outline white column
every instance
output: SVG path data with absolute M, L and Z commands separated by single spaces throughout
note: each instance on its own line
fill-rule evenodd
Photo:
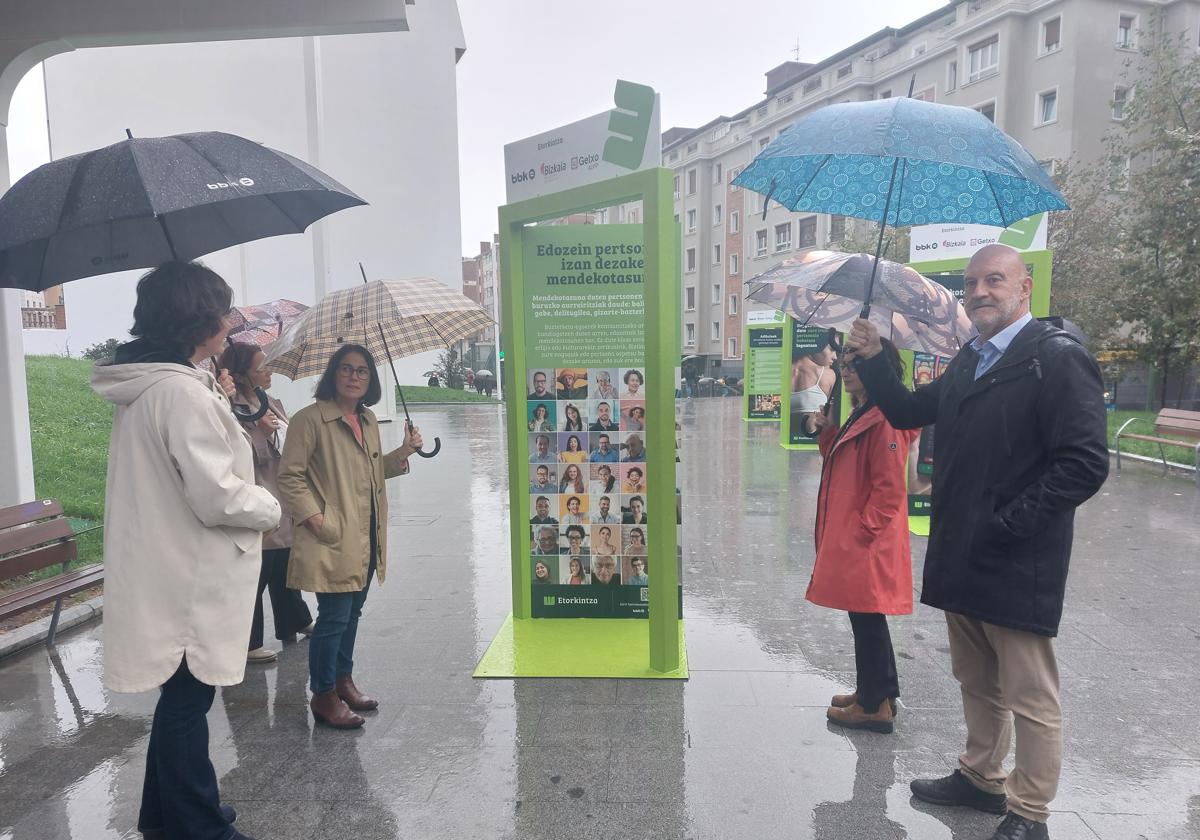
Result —
M 21 312 L 22 294 L 20 290 L 0 289 L 0 507 L 10 506 L 35 499 L 35 492 L 22 333 Z M 0 194 L 7 190 L 9 183 L 7 124 L 0 122 Z M 0 97 L 0 119 L 7 119 L 10 95 L 6 94 Z

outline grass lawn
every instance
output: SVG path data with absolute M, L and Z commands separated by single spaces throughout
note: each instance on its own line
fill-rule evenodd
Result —
M 1108 414 L 1108 436 L 1109 448 L 1115 450 L 1115 437 L 1117 432 L 1125 422 L 1132 418 L 1140 418 L 1139 422 L 1133 424 L 1125 431 L 1132 433 L 1158 436 L 1154 430 L 1154 422 L 1158 412 L 1154 411 L 1119 411 Z M 1158 445 L 1147 441 L 1123 439 L 1121 449 L 1122 453 L 1131 453 L 1148 456 L 1157 459 L 1161 458 Z M 1190 465 L 1194 461 L 1190 451 L 1175 446 L 1163 446 L 1168 461 Z M 1166 438 L 1173 438 L 1172 434 L 1160 435 Z
M 92 391 L 89 383 L 92 366 L 90 361 L 47 356 L 29 356 L 26 361 L 35 481 L 39 497 L 59 499 L 77 531 L 99 524 L 103 521 L 107 458 L 113 406 Z M 102 532 L 96 531 L 79 538 L 79 554 L 83 565 L 101 561 Z
M 489 397 L 478 394 L 473 390 L 454 390 L 442 387 L 433 387 L 414 385 L 403 385 L 404 400 L 409 404 L 448 403 L 499 403 L 497 396 Z

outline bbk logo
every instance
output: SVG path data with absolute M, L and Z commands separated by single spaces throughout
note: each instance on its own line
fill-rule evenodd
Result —
M 932 250 L 936 250 L 938 247 L 938 243 L 934 242 L 930 242 L 932 243 L 916 244 L 913 249 L 917 251 Z
M 240 186 L 247 187 L 254 185 L 254 180 L 247 177 L 243 177 L 235 181 L 227 182 L 206 183 L 208 190 L 217 190 Z
M 516 184 L 533 180 L 536 176 L 536 172 L 534 169 L 530 169 L 526 171 L 515 173 L 511 176 L 511 183 Z

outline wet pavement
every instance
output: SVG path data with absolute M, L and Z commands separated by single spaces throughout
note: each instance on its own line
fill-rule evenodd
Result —
M 821 840 L 987 838 L 998 820 L 985 815 L 916 805 L 907 792 L 912 777 L 951 770 L 965 734 L 941 614 L 925 608 L 892 623 L 903 697 L 895 736 L 841 732 L 824 721 L 827 698 L 852 686 L 852 644 L 845 615 L 810 605 L 802 598 L 810 572 L 817 455 L 779 449 L 775 425 L 741 423 L 736 400 L 702 400 L 684 405 L 685 618 L 691 678 L 688 682 L 581 680 L 480 681 L 469 676 L 509 609 L 506 473 L 498 406 L 431 407 L 413 418 L 446 443 L 438 459 L 417 464 L 411 477 L 392 481 L 389 582 L 371 591 L 358 641 L 355 679 L 383 703 L 358 733 L 315 729 L 306 707 L 306 643 L 286 646 L 277 664 L 248 667 L 245 683 L 219 692 L 210 717 L 212 752 L 225 800 L 239 808 L 239 829 L 259 840 L 314 838 L 817 838 Z M 1188 479 L 1160 478 L 1152 468 L 1128 467 L 1080 512 L 1060 654 L 1065 717 L 1065 771 L 1050 827 L 1055 840 L 1200 839 L 1200 495 Z M 0 662 L 0 840 L 136 838 L 135 823 L 154 695 L 116 695 L 102 688 L 100 628 L 92 625 L 61 636 L 56 655 L 38 650 Z M 913 538 L 918 566 L 925 541 Z

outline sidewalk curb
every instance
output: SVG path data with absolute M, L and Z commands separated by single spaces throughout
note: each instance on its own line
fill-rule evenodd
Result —
M 52 616 L 46 616 L 38 620 L 0 635 L 0 659 L 40 644 L 44 645 L 48 635 Z M 60 635 L 65 631 L 101 617 L 103 612 L 103 595 L 66 609 L 61 612 L 56 634 Z
M 1164 464 L 1163 459 L 1126 452 L 1122 452 L 1120 456 L 1124 459 L 1130 459 L 1138 462 L 1156 465 L 1161 467 Z M 1166 461 L 1168 468 L 1186 473 L 1195 473 L 1197 468 L 1193 466 L 1176 462 Z M 1116 449 L 1109 449 L 1109 454 L 1115 458 L 1116 454 Z

